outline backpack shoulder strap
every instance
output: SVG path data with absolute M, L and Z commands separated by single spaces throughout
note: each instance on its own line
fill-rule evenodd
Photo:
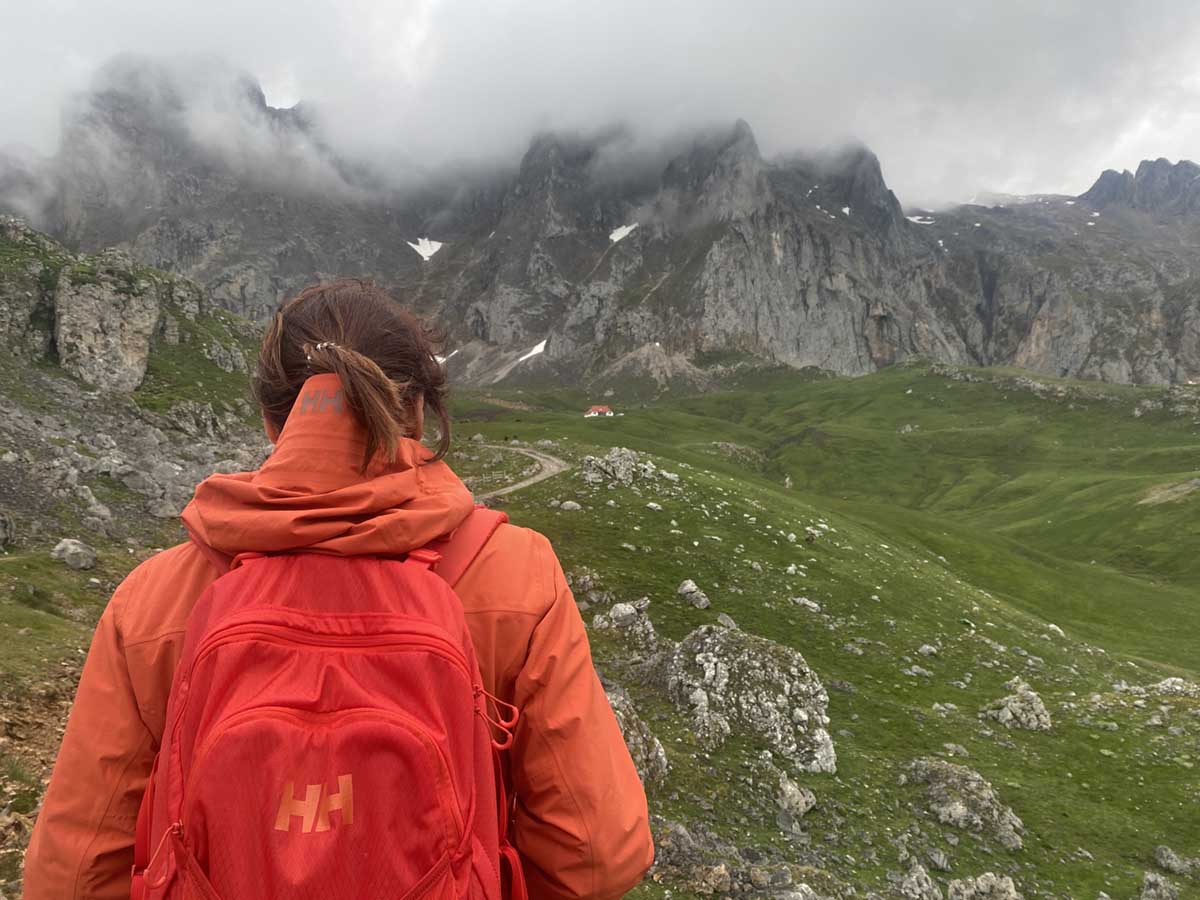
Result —
M 430 543 L 425 548 L 438 554 L 440 558 L 432 570 L 453 588 L 474 561 L 500 525 L 508 521 L 507 515 L 503 512 L 478 505 L 458 528 L 447 537 Z

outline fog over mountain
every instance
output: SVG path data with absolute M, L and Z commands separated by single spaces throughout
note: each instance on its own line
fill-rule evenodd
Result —
M 765 157 L 859 139 L 880 155 L 888 181 L 906 205 L 965 200 L 981 190 L 1083 192 L 1104 168 L 1135 168 L 1142 158 L 1194 156 L 1200 132 L 1200 7 L 1180 0 L 981 4 L 929 0 L 900 4 L 876 0 L 852 3 L 691 2 L 579 4 L 536 0 L 484 4 L 315 0 L 301 8 L 267 0 L 195 4 L 116 0 L 111 3 L 5 4 L 0 53 L 22 89 L 0 92 L 0 146 L 13 156 L 52 153 L 59 143 L 63 110 L 106 74 L 103 66 L 116 54 L 152 54 L 172 70 L 177 84 L 190 95 L 188 126 L 200 141 L 251 163 L 266 149 L 275 154 L 270 131 L 233 128 L 226 99 L 212 95 L 214 68 L 248 72 L 263 85 L 269 104 L 285 108 L 300 99 L 333 155 L 400 179 L 419 179 L 448 162 L 515 167 L 532 134 L 544 130 L 589 132 L 620 124 L 648 147 L 704 124 L 751 120 Z M 321 151 L 292 145 L 292 157 L 308 157 L 303 169 L 321 171 Z

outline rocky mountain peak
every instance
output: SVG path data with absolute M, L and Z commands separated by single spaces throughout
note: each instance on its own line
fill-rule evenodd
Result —
M 745 120 L 739 120 L 730 128 L 699 134 L 688 150 L 671 160 L 663 174 L 662 181 L 664 189 L 681 192 L 695 201 L 695 205 L 720 218 L 732 218 L 747 214 L 760 207 L 767 190 L 765 175 L 766 167 L 753 132 Z
M 738 120 L 732 128 L 703 133 L 695 138 L 689 150 L 678 156 L 668 164 L 663 181 L 669 186 L 696 189 L 712 178 L 730 175 L 740 169 L 761 167 L 762 159 L 755 137 L 749 125 L 743 120 Z
M 1172 163 L 1163 157 L 1155 160 L 1143 160 L 1135 172 L 1106 170 L 1089 190 L 1080 196 L 1080 200 L 1098 209 L 1114 205 L 1150 212 L 1184 214 L 1200 212 L 1200 166 L 1188 160 Z
M 518 180 L 527 184 L 534 184 L 548 177 L 554 177 L 572 173 L 582 173 L 593 158 L 598 148 L 598 142 L 581 137 L 554 132 L 542 132 L 533 137 L 528 148 L 521 161 Z
M 846 146 L 818 160 L 818 172 L 827 188 L 837 194 L 846 205 L 866 218 L 876 227 L 883 227 L 900 221 L 902 214 L 901 205 L 886 183 L 878 157 L 864 145 L 855 143 Z

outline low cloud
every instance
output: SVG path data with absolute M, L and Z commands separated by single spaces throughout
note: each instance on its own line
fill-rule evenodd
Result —
M 276 174 L 304 172 L 337 182 L 347 179 L 340 158 L 403 181 L 456 165 L 514 164 L 534 133 L 543 130 L 593 131 L 619 126 L 647 147 L 695 126 L 746 118 L 767 155 L 816 148 L 854 137 L 879 154 L 888 180 L 904 203 L 927 204 L 967 198 L 979 190 L 1081 192 L 1104 167 L 1132 167 L 1142 158 L 1195 156 L 1200 137 L 1200 5 L 1182 0 L 965 3 L 960 0 L 860 0 L 836 5 L 812 0 L 569 3 L 564 0 L 398 0 L 317 0 L 295 5 L 273 0 L 215 0 L 206 4 L 141 0 L 58 0 L 7 8 L 0 47 L 12 88 L 0 93 L 0 145 L 51 152 L 61 138 L 62 114 L 115 55 L 146 54 L 170 67 L 190 99 L 185 125 L 201 145 L 253 167 L 264 157 L 284 159 Z M 249 120 L 210 73 L 224 68 L 252 73 L 275 106 L 303 98 L 320 138 L 301 142 L 266 120 Z

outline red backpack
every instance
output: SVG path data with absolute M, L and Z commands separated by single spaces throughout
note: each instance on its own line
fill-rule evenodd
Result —
M 478 509 L 450 539 L 410 553 L 405 560 L 316 554 L 243 555 L 203 593 L 191 615 L 169 702 L 163 740 L 137 822 L 133 900 L 370 900 L 374 898 L 467 898 L 493 900 L 526 896 L 520 862 L 506 838 L 509 816 L 497 754 L 509 744 L 518 711 L 485 693 L 463 610 L 452 587 L 505 516 Z

